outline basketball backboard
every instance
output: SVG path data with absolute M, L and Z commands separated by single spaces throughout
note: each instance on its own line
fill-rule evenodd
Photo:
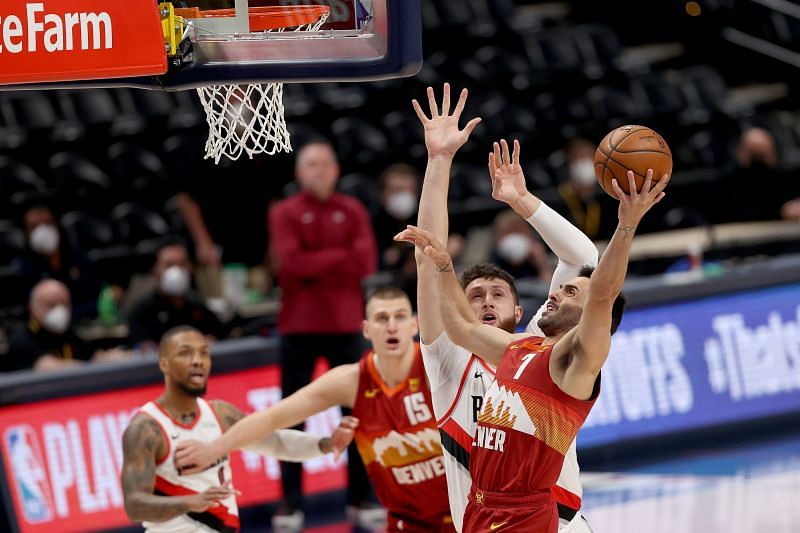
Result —
M 216 84 L 243 84 L 273 81 L 291 82 L 372 80 L 412 75 L 420 69 L 422 57 L 420 0 L 193 0 L 176 3 L 201 8 L 227 8 L 226 16 L 186 18 L 173 50 L 166 35 L 175 29 L 174 22 L 167 14 L 172 8 L 156 7 L 154 0 L 81 0 L 34 3 L 29 0 L 4 0 L 0 6 L 0 85 L 0 89 L 119 86 L 181 90 Z M 328 21 L 316 31 L 295 32 L 251 31 L 250 23 L 257 9 L 266 6 L 294 7 L 304 5 L 329 7 Z

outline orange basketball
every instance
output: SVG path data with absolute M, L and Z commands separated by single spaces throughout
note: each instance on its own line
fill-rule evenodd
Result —
M 630 192 L 629 181 L 627 173 L 630 169 L 634 174 L 637 191 L 641 191 L 647 170 L 653 169 L 653 183 L 672 173 L 672 155 L 669 147 L 661 135 L 648 127 L 637 125 L 626 125 L 611 131 L 600 143 L 595 154 L 595 171 L 598 182 L 605 192 L 616 198 L 612 185 L 612 179 L 616 178 L 621 189 L 627 193 Z

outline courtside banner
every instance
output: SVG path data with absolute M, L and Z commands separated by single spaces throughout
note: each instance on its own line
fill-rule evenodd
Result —
M 165 74 L 167 70 L 167 58 L 161 22 L 155 0 L 1 0 L 0 5 L 0 84 L 37 83 Z
M 690 431 L 724 424 L 741 423 L 743 433 L 749 430 L 749 423 L 768 417 L 800 413 L 800 284 L 792 284 L 626 311 L 619 330 L 612 338 L 611 352 L 602 372 L 602 389 L 596 404 L 578 435 L 578 448 L 590 448 L 630 440 Z
M 121 436 L 128 422 L 139 406 L 158 396 L 164 387 L 157 385 L 0 408 L 0 435 L 5 478 L 2 482 L 13 503 L 14 513 L 21 532 L 80 532 L 105 530 L 131 525 L 124 512 L 119 478 L 122 462 Z M 267 367 L 211 376 L 206 399 L 224 399 L 248 412 L 266 408 L 281 399 L 279 367 Z M 279 464 L 276 460 L 245 452 L 236 452 L 231 456 L 235 487 L 243 493 L 238 499 L 240 506 L 276 501 L 281 497 Z M 343 489 L 346 485 L 346 469 L 343 462 L 337 463 L 329 455 L 305 462 L 304 490 L 309 493 Z M 308 419 L 306 431 L 320 435 L 329 435 L 338 424 L 341 414 L 337 407 Z

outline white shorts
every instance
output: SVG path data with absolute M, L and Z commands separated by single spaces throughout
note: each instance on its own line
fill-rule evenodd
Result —
M 567 523 L 563 520 L 559 521 L 558 533 L 592 533 L 592 530 L 587 520 L 582 516 L 581 512 L 577 512 L 573 519 Z

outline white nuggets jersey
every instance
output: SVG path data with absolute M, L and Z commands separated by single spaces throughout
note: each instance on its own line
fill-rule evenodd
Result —
M 222 435 L 222 428 L 212 407 L 202 398 L 197 398 L 198 415 L 192 424 L 184 424 L 175 420 L 155 401 L 148 402 L 139 411 L 157 420 L 162 430 L 168 447 L 166 454 L 157 461 L 154 495 L 181 496 L 201 493 L 210 488 L 221 485 L 231 479 L 232 474 L 228 457 L 223 458 L 203 472 L 184 476 L 179 476 L 174 464 L 174 455 L 177 444 L 182 441 L 193 440 L 204 442 L 212 441 Z M 164 522 L 143 522 L 144 529 L 150 533 L 188 533 L 218 531 L 229 533 L 239 530 L 238 509 L 235 496 L 230 496 L 218 506 L 199 513 L 191 512 Z
M 457 530 L 461 531 L 468 494 L 472 485 L 472 479 L 469 472 L 470 453 L 477 430 L 477 417 L 482 407 L 484 395 L 494 380 L 494 370 L 478 357 L 457 345 L 456 346 L 444 332 L 430 345 L 421 344 L 425 367 L 430 383 L 434 412 L 437 419 L 445 462 L 445 466 L 452 518 Z M 562 527 L 580 520 L 579 512 L 582 495 L 582 487 L 580 483 L 575 441 L 573 441 L 564 459 L 562 471 L 553 492 L 553 496 L 557 503 Z M 528 329 L 538 328 L 533 322 Z

